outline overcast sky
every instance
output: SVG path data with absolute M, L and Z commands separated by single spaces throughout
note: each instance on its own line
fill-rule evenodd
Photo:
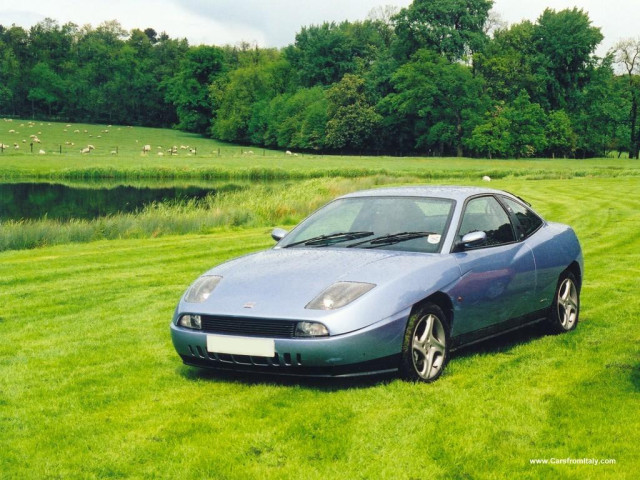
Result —
M 7 26 L 14 24 L 27 28 L 47 17 L 53 18 L 61 24 L 72 22 L 81 26 L 88 23 L 95 27 L 105 20 L 118 20 L 125 29 L 152 27 L 159 33 L 165 31 L 173 38 L 186 37 L 191 45 L 204 44 L 214 45 L 235 44 L 241 41 L 254 42 L 263 47 L 282 47 L 294 42 L 296 33 L 302 26 L 321 23 L 325 21 L 363 20 L 373 8 L 386 5 L 407 6 L 412 0 L 106 0 L 0 0 L 0 24 Z M 576 6 L 588 12 L 594 26 L 600 27 L 605 39 L 597 53 L 602 54 L 620 39 L 640 36 L 640 0 L 494 0 L 494 10 L 508 23 L 517 23 L 524 19 L 535 21 L 546 7 L 559 10 Z

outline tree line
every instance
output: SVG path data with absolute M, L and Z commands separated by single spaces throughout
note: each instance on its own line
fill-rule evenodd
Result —
M 491 9 L 492 0 L 415 0 L 408 8 L 378 7 L 363 21 L 328 22 L 301 28 L 292 44 L 282 49 L 262 48 L 245 43 L 234 46 L 190 46 L 185 39 L 173 39 L 152 29 L 125 31 L 117 21 L 104 22 L 95 28 L 47 19 L 26 30 L 19 26 L 0 26 L 0 115 L 59 118 L 64 120 L 180 128 L 229 142 L 308 151 L 507 157 L 556 156 L 589 157 L 624 151 L 637 158 L 640 144 L 638 118 L 640 41 L 624 40 L 602 58 L 594 53 L 604 37 L 582 9 L 545 10 L 534 23 L 528 20 L 507 27 Z

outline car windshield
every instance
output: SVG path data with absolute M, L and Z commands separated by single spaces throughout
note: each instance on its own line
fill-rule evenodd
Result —
M 384 249 L 434 253 L 439 252 L 453 208 L 454 202 L 448 199 L 419 197 L 354 197 L 335 200 L 319 210 L 305 220 L 280 242 L 279 247 L 319 247 Z

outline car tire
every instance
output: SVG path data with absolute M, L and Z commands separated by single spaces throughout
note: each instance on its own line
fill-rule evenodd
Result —
M 401 358 L 400 375 L 406 380 L 418 382 L 432 382 L 439 378 L 446 365 L 449 355 L 449 327 L 447 319 L 441 308 L 437 304 L 427 303 L 414 311 L 410 316 L 404 336 Z
M 549 327 L 552 333 L 562 333 L 570 331 L 576 328 L 579 319 L 580 301 L 580 289 L 575 277 L 571 272 L 566 272 L 560 276 L 554 297 L 549 318 Z

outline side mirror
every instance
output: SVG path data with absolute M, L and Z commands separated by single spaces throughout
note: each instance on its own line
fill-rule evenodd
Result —
M 464 249 L 477 247 L 482 245 L 486 242 L 487 238 L 486 232 L 482 231 L 476 231 L 465 234 L 459 243 L 460 249 Z
M 288 232 L 289 231 L 279 228 L 274 228 L 271 233 L 271 237 L 277 242 L 279 242 Z

